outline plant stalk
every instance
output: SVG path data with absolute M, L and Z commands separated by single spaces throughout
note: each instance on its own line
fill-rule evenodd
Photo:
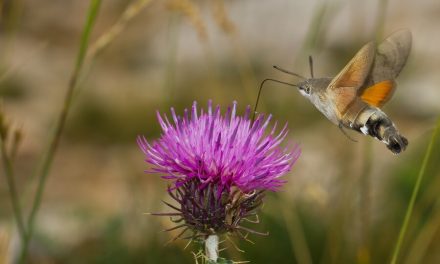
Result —
M 207 239 L 205 241 L 205 253 L 207 257 L 210 261 L 214 261 L 214 263 L 216 263 L 218 258 L 218 251 L 219 237 L 216 235 L 209 235 Z
M 25 263 L 26 260 L 29 243 L 32 236 L 37 213 L 40 207 L 46 183 L 54 157 L 56 153 L 60 140 L 72 102 L 74 91 L 76 87 L 85 56 L 87 52 L 90 34 L 94 24 L 100 6 L 101 0 L 91 0 L 87 18 L 81 38 L 79 51 L 76 60 L 74 69 L 69 82 L 62 109 L 59 115 L 53 135 L 50 141 L 48 149 L 43 159 L 42 165 L 40 169 L 39 178 L 35 199 L 33 201 L 31 212 L 28 221 L 28 231 L 23 242 L 23 246 L 21 252 L 20 263 Z
M 392 264 L 396 264 L 399 254 L 409 223 L 413 210 L 416 198 L 420 188 L 423 177 L 425 173 L 428 162 L 432 153 L 432 150 L 440 129 L 440 119 L 438 119 L 436 127 L 431 138 L 420 169 L 408 206 L 404 219 L 402 226 L 400 230 L 398 238 L 393 254 L 392 259 L 390 263 Z
M 2 159 L 3 159 L 5 173 L 9 190 L 14 216 L 17 224 L 18 232 L 22 241 L 24 241 L 26 234 L 26 230 L 22 214 L 22 210 L 15 182 L 14 173 L 12 163 L 7 153 L 5 144 L 4 140 L 0 140 L 1 150 Z

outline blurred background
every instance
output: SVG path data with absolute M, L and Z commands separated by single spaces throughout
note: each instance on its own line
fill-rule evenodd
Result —
M 151 140 L 159 136 L 160 128 L 155 117 L 156 110 L 168 113 L 172 105 L 180 113 L 195 100 L 204 107 L 209 99 L 225 107 L 236 99 L 241 112 L 255 101 L 259 84 L 265 77 L 296 83 L 298 79 L 274 70 L 271 65 L 278 65 L 309 77 L 308 55 L 314 56 L 315 76 L 335 76 L 361 46 L 370 40 L 381 39 L 401 28 L 409 28 L 413 35 L 413 47 L 408 63 L 397 80 L 399 85 L 393 99 L 384 108 L 410 142 L 407 151 L 396 157 L 381 142 L 350 132 L 358 143 L 349 140 L 292 87 L 268 83 L 262 95 L 259 112 L 272 113 L 278 121 L 290 123 L 289 141 L 300 143 L 303 153 L 291 172 L 284 178 L 289 181 L 280 192 L 269 194 L 260 215 L 261 223 L 256 229 L 271 232 L 268 237 L 250 236 L 253 243 L 235 240 L 240 251 L 227 241 L 221 255 L 235 260 L 256 263 L 384 263 L 390 260 L 407 205 L 440 109 L 440 27 L 440 2 L 436 0 L 310 1 L 275 0 L 271 1 L 174 0 L 160 1 L 137 1 L 107 0 L 102 3 L 91 38 L 91 44 L 108 32 L 129 6 L 138 4 L 136 10 L 113 41 L 86 61 L 63 136 L 48 180 L 29 253 L 30 263 L 195 263 L 191 252 L 196 248 L 180 240 L 167 244 L 178 232 L 159 232 L 173 225 L 168 218 L 148 216 L 142 213 L 167 211 L 161 200 L 169 201 L 165 189 L 167 183 L 156 175 L 145 174 L 144 156 L 136 144 L 136 135 L 144 135 Z M 0 93 L 3 112 L 9 122 L 22 131 L 23 137 L 14 164 L 17 186 L 24 211 L 28 216 L 37 183 L 34 175 L 53 129 L 73 68 L 88 7 L 89 1 L 0 0 Z M 440 263 L 440 141 L 434 147 L 400 257 L 401 263 Z M 0 262 L 10 263 L 19 252 L 19 241 L 2 162 L 0 180 Z

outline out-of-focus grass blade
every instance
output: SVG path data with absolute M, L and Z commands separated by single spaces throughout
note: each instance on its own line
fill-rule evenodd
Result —
M 416 198 L 424 175 L 431 155 L 434 144 L 437 139 L 440 128 L 440 119 L 439 119 L 433 133 L 431 138 L 423 160 L 421 168 L 418 174 L 416 182 L 414 186 L 413 190 L 404 219 L 402 226 L 399 233 L 398 239 L 396 243 L 395 248 L 393 252 L 392 258 L 390 264 L 396 264 L 399 254 L 409 223 L 413 210 Z
M 66 121 L 69 110 L 72 102 L 74 91 L 77 85 L 78 79 L 84 60 L 88 48 L 90 35 L 98 13 L 101 2 L 101 0 L 91 0 L 86 22 L 84 26 L 79 49 L 76 59 L 75 65 L 69 82 L 67 91 L 64 100 L 62 108 L 56 123 L 54 132 L 49 142 L 47 151 L 43 159 L 41 167 L 37 174 L 38 178 L 38 184 L 36 194 L 33 201 L 31 213 L 28 222 L 28 231 L 23 242 L 23 246 L 21 252 L 20 263 L 25 263 L 29 242 L 33 234 L 34 223 L 38 211 L 40 207 L 46 181 L 49 174 L 50 170 Z

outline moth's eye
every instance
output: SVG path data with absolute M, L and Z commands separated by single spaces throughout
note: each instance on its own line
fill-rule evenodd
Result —
M 310 95 L 310 87 L 306 84 L 304 85 L 299 86 L 299 88 L 300 92 L 304 95 Z
M 304 86 L 302 89 L 304 92 L 305 93 L 309 95 L 310 94 L 310 90 L 311 90 L 309 86 Z

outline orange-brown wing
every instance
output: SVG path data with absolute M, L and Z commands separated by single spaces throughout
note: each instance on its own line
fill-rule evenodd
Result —
M 357 97 L 358 89 L 363 86 L 364 82 L 370 71 L 374 58 L 375 50 L 375 46 L 373 42 L 370 42 L 363 46 L 353 58 L 335 78 L 331 82 L 327 89 L 328 96 L 334 104 L 336 109 L 336 113 L 339 118 L 342 117 L 349 106 Z
M 364 89 L 361 95 L 361 99 L 365 102 L 371 105 L 378 107 L 382 107 L 392 96 L 395 90 L 396 86 L 396 84 L 394 80 L 385 80 Z
M 412 38 L 409 30 L 403 29 L 392 34 L 388 37 L 378 46 L 376 51 L 373 65 L 369 74 L 365 80 L 364 84 L 358 91 L 358 96 L 360 96 L 362 100 L 371 105 L 379 107 L 383 106 L 386 102 L 390 100 L 397 86 L 395 80 L 405 65 L 411 49 Z

